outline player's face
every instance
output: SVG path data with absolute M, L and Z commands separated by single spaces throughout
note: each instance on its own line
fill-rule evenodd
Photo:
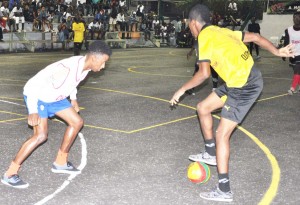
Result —
M 104 68 L 105 66 L 106 61 L 110 60 L 109 59 L 109 56 L 105 54 L 104 54 L 100 56 L 93 56 L 92 62 L 92 66 L 91 70 L 95 72 L 97 72 Z

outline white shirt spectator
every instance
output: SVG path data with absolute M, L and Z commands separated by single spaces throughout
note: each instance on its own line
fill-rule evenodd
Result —
M 3 5 L 0 9 L 4 16 L 9 16 L 10 13 L 8 8 L 5 8 Z
M 231 1 L 228 6 L 229 10 L 233 11 L 237 11 L 237 3 L 233 1 Z
M 117 22 L 125 22 L 125 18 L 124 14 L 120 13 L 118 13 L 117 18 Z
M 100 29 L 101 25 L 97 22 L 96 23 L 92 22 L 88 25 L 88 30 L 96 29 Z
M 15 13 L 22 13 L 23 11 L 21 7 L 19 7 L 19 9 L 16 7 L 14 7 L 10 13 L 10 16 L 8 17 L 12 18 L 15 17 Z

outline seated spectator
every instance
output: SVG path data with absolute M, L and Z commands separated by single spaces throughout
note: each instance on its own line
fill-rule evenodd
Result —
M 128 23 L 130 27 L 130 31 L 137 31 L 137 29 L 138 19 L 135 11 L 133 11 L 129 18 L 129 22 Z
M 144 32 L 144 36 L 145 40 L 146 41 L 150 40 L 151 35 L 151 31 L 150 30 L 148 26 L 147 28 L 147 21 L 148 20 L 144 19 L 141 24 L 140 29 L 140 31 Z
M 58 33 L 59 41 L 62 42 L 62 49 L 64 50 L 69 48 L 69 32 L 65 23 L 61 23 L 58 27 Z
M 95 33 L 98 34 L 97 39 L 99 38 L 100 28 L 100 26 L 97 20 L 95 18 L 88 26 L 88 32 L 89 32 L 91 36 L 91 40 L 94 40 L 94 35 Z
M 34 19 L 33 20 L 32 31 L 37 31 L 35 30 L 40 31 L 41 31 L 41 21 L 39 19 L 40 9 L 36 9 L 38 10 L 33 10 L 33 15 Z
M 43 32 L 47 32 L 52 30 L 52 25 L 48 19 L 49 15 L 46 10 L 44 5 L 43 7 L 42 5 L 40 12 L 38 16 L 39 23 L 41 23 L 41 27 Z M 45 26 L 49 27 L 48 28 L 46 31 Z
M 69 38 L 72 39 L 73 37 L 73 29 L 72 31 L 73 18 L 70 16 L 69 16 L 66 21 L 62 21 L 66 24 L 66 26 L 69 32 Z
M 159 36 L 160 34 L 160 29 L 161 25 L 160 27 L 160 22 L 157 17 L 153 20 L 153 25 L 152 26 L 154 29 L 154 34 L 155 36 Z
M 0 9 L 0 10 L 2 13 L 4 17 L 4 21 L 5 20 L 7 21 L 3 22 L 3 26 L 5 22 L 7 24 L 9 29 L 7 30 L 10 31 L 16 32 L 15 25 L 15 21 L 14 19 L 9 17 L 10 12 L 8 6 L 8 2 L 6 1 L 4 2 L 3 3 Z M 14 28 L 11 28 L 12 27 Z
M 99 10 L 99 11 L 95 16 L 95 20 L 98 21 L 104 21 L 105 17 L 105 13 L 103 9 Z
M 117 23 L 120 27 L 121 32 L 122 31 L 128 31 L 128 25 L 126 21 L 125 20 L 125 16 L 123 11 L 120 11 L 120 13 L 118 13 L 117 18 Z M 122 33 L 122 39 L 126 38 L 125 37 L 125 33 L 123 32 Z
M 34 19 L 33 9 L 28 6 L 30 5 L 26 4 L 25 3 L 23 12 L 25 19 L 25 21 L 33 23 Z
M 25 22 L 25 18 L 23 14 L 23 9 L 22 9 L 20 4 L 17 4 L 12 10 L 10 13 L 10 18 L 14 19 L 15 21 L 16 26 L 16 30 L 19 32 L 21 32 L 21 29 L 19 29 L 19 24 L 21 21 L 22 27 L 22 31 L 25 32 L 24 26 Z
M 9 18 L 3 14 L 3 13 L 0 8 L 0 22 L 1 34 L 2 36 L 2 31 L 5 32 L 9 31 L 6 29 L 7 20 L 8 22 Z M 3 27 L 3 31 L 2 29 Z

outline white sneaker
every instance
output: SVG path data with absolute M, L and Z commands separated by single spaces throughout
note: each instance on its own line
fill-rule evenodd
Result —
M 200 193 L 200 197 L 207 200 L 217 201 L 228 202 L 232 202 L 233 200 L 233 193 L 231 191 L 227 192 L 222 192 L 218 187 L 218 185 L 213 191 L 209 192 L 204 192 Z
M 206 152 L 199 153 L 201 154 L 194 155 L 190 155 L 189 158 L 192 162 L 193 161 L 202 162 L 207 164 L 209 165 L 216 166 L 217 164 L 216 160 L 216 156 L 212 156 L 205 151 Z

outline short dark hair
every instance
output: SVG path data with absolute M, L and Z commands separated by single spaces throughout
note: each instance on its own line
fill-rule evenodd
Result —
M 210 11 L 207 6 L 201 4 L 197 4 L 190 10 L 189 15 L 189 20 L 194 20 L 199 22 L 200 23 L 205 24 L 210 23 Z
M 298 29 L 300 26 L 300 11 L 298 11 L 293 14 L 293 20 L 294 24 Z
M 97 40 L 93 42 L 89 45 L 89 49 L 87 53 L 90 54 L 105 54 L 109 56 L 113 55 L 112 54 L 112 51 L 108 45 L 104 42 L 100 40 Z

